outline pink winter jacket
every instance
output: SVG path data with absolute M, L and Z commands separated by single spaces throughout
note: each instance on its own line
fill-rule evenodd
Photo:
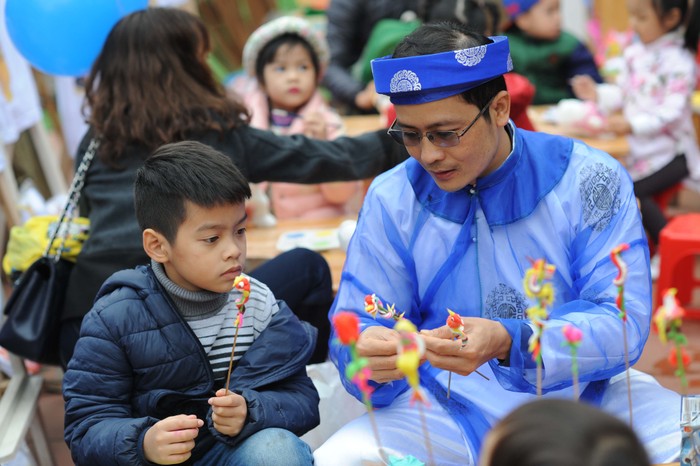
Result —
M 279 219 L 316 219 L 337 217 L 357 213 L 361 202 L 362 181 L 338 182 L 317 184 L 269 183 L 269 190 L 273 213 Z M 251 114 L 251 126 L 261 129 L 270 129 L 270 120 L 268 99 L 256 80 L 247 76 L 242 76 L 237 78 L 227 87 L 241 98 Z M 320 92 L 316 91 L 306 105 L 298 111 L 300 118 L 295 118 L 290 126 L 286 128 L 275 127 L 275 132 L 285 135 L 304 134 L 303 116 L 314 113 L 321 113 L 327 126 L 327 139 L 334 139 L 342 135 L 344 131 L 342 120 L 338 114 L 326 104 Z M 261 184 L 262 190 L 267 187 Z

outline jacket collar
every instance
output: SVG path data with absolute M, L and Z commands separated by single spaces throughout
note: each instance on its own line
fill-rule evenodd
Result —
M 468 186 L 456 192 L 442 191 L 417 161 L 410 159 L 406 161 L 406 170 L 408 179 L 420 204 L 436 216 L 461 224 L 466 220 L 476 198 L 484 212 L 487 222 L 493 226 L 511 223 L 527 216 L 532 213 L 537 205 L 559 182 L 567 169 L 573 146 L 573 140 L 567 138 L 517 129 L 511 121 L 510 128 L 513 135 L 513 148 L 509 156 L 500 167 L 488 175 L 478 179 L 476 187 Z

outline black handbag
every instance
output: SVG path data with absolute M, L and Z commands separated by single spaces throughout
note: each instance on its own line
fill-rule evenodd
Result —
M 67 201 L 42 257 L 36 260 L 18 279 L 5 307 L 4 313 L 6 317 L 0 329 L 0 345 L 12 353 L 24 358 L 44 364 L 60 365 L 59 342 L 61 315 L 65 294 L 73 263 L 61 258 L 60 254 L 70 230 L 71 219 L 79 200 L 86 173 L 99 145 L 97 140 L 93 138 L 72 182 Z M 50 252 L 55 240 L 63 240 L 53 256 Z

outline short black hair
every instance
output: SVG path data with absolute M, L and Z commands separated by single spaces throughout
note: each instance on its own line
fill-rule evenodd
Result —
M 274 61 L 275 56 L 279 48 L 286 44 L 290 48 L 296 45 L 300 45 L 306 49 L 311 59 L 316 75 L 316 81 L 319 78 L 320 68 L 319 58 L 316 52 L 308 41 L 298 34 L 292 33 L 286 33 L 276 37 L 265 45 L 259 53 L 255 63 L 255 71 L 257 79 L 260 83 L 265 84 L 264 79 L 264 67 L 268 64 Z
M 545 398 L 526 403 L 514 410 L 499 422 L 494 429 L 496 440 L 491 446 L 492 454 L 488 466 L 611 466 L 615 465 L 638 466 L 649 466 L 650 462 L 643 445 L 630 426 L 612 415 L 593 406 L 567 399 L 549 399 Z
M 209 146 L 195 141 L 183 141 L 163 145 L 144 161 L 144 165 L 137 171 L 134 184 L 134 196 L 136 216 L 142 230 L 150 228 L 164 235 L 169 242 L 174 241 L 179 227 L 186 219 L 186 211 L 185 200 L 202 207 L 214 207 L 219 205 L 244 203 L 251 195 L 249 183 L 230 158 Z
M 394 58 L 400 58 L 423 55 L 427 55 L 469 48 L 493 43 L 493 40 L 481 34 L 471 31 L 460 24 L 453 22 L 444 21 L 440 22 L 424 24 L 403 39 L 396 47 L 392 56 Z M 505 80 L 502 75 L 460 94 L 466 102 L 481 108 L 488 104 L 491 99 L 501 91 L 507 90 Z M 486 120 L 491 120 L 487 111 L 483 116 Z

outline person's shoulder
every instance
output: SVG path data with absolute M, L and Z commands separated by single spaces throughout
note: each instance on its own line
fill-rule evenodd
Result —
M 697 73 L 697 68 L 696 57 L 691 51 L 679 44 L 670 43 L 670 44 L 663 48 L 660 54 L 661 60 L 663 60 L 664 66 L 660 67 L 662 74 L 664 70 L 674 74 L 682 70 L 686 73 Z
M 274 299 L 274 295 L 270 288 L 266 284 L 259 280 L 251 276 L 243 274 L 248 278 L 250 285 L 250 290 L 251 296 L 270 297 Z
M 395 200 L 398 192 L 407 187 L 411 187 L 407 174 L 407 168 L 408 164 L 418 163 L 414 160 L 409 158 L 386 171 L 376 176 L 368 189 L 367 196 L 391 196 Z
M 139 266 L 132 269 L 127 269 L 116 272 L 106 280 L 98 292 L 91 313 L 95 313 L 102 318 L 114 319 L 129 318 L 124 314 L 125 309 L 141 308 L 145 306 L 144 302 L 157 290 L 156 280 L 147 266 Z
M 566 57 L 575 53 L 576 51 L 586 47 L 584 43 L 580 41 L 577 37 L 570 33 L 562 30 L 558 37 L 554 39 L 543 42 L 546 44 L 560 56 Z
M 522 45 L 529 38 L 522 31 L 516 28 L 510 28 L 504 31 L 503 35 L 507 36 L 510 45 Z
M 624 168 L 619 161 L 606 152 L 588 145 L 577 139 L 565 136 L 521 130 L 519 129 L 519 134 L 525 144 L 527 144 L 529 151 L 535 155 L 548 151 L 565 151 L 568 159 L 568 167 L 563 177 L 580 177 L 582 171 L 590 171 L 590 167 L 603 167 L 617 173 L 625 172 Z
M 620 179 L 629 177 L 623 165 L 616 159 L 607 153 L 603 151 L 590 146 L 581 141 L 574 139 L 569 169 L 567 171 L 567 176 L 582 180 L 595 179 L 604 184 L 609 184 L 615 181 L 619 185 Z
M 556 41 L 560 43 L 575 46 L 584 45 L 582 41 L 577 37 L 571 33 L 567 31 L 562 30 L 559 36 Z
M 256 323 L 267 323 L 272 315 L 278 312 L 279 308 L 276 302 L 276 298 L 270 288 L 263 282 L 251 276 L 243 274 L 248 279 L 250 284 L 250 293 L 248 297 L 248 303 L 246 306 L 246 315 L 255 315 Z

